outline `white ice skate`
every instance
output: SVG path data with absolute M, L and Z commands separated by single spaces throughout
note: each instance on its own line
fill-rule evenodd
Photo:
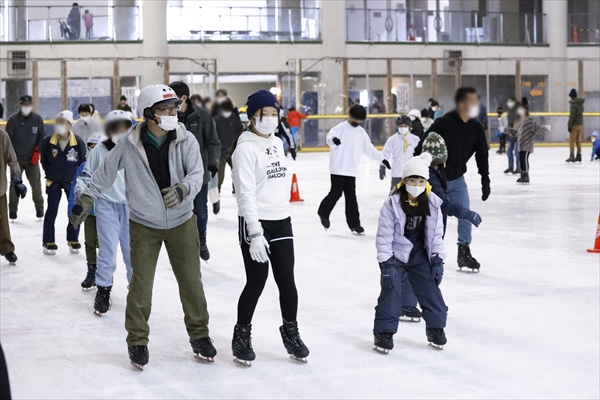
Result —
M 58 248 L 56 244 L 54 243 L 43 243 L 43 253 L 47 255 L 55 255 L 57 251 Z

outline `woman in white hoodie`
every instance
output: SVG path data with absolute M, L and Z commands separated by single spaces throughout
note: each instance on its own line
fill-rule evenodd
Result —
M 232 157 L 233 169 L 232 173 L 238 207 L 240 243 L 245 266 L 247 281 L 238 303 L 238 316 L 233 335 L 232 348 L 235 361 L 249 366 L 255 357 L 251 342 L 251 321 L 259 298 L 266 282 L 270 260 L 274 277 L 280 291 L 280 304 L 283 321 L 280 331 L 285 347 L 289 355 L 303 362 L 310 352 L 300 338 L 296 318 L 297 314 L 298 298 L 294 276 L 294 258 L 293 235 L 289 209 L 289 200 L 290 174 L 288 170 L 282 141 L 274 133 L 279 123 L 279 105 L 275 96 L 266 90 L 260 90 L 247 97 L 247 111 L 250 121 L 248 129 L 241 134 L 234 145 L 234 151 Z

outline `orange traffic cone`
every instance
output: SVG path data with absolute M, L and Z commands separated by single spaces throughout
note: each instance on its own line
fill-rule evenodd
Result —
M 576 27 L 574 27 L 573 30 L 572 39 L 572 43 L 576 44 L 580 43 L 578 41 L 578 32 Z
M 594 246 L 592 249 L 587 249 L 588 252 L 593 253 L 600 253 L 600 215 L 599 217 L 598 224 L 596 234 Z
M 291 193 L 290 202 L 303 202 L 304 200 L 300 198 L 300 196 L 296 174 L 294 173 L 293 175 L 291 189 Z

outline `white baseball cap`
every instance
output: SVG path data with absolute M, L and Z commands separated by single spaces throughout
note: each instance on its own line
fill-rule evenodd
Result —
M 72 125 L 73 123 L 73 113 L 69 110 L 63 110 L 57 115 L 55 119 L 59 119 L 60 118 L 66 120 Z

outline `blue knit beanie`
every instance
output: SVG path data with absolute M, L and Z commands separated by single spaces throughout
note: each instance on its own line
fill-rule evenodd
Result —
M 572 98 L 576 98 L 577 96 L 577 92 L 575 88 L 574 89 L 573 87 L 569 93 L 569 97 Z
M 247 107 L 247 114 L 249 118 L 253 116 L 256 112 L 264 107 L 270 106 L 276 108 L 279 112 L 280 106 L 276 97 L 272 93 L 267 90 L 261 89 L 254 93 L 249 96 L 246 103 Z

